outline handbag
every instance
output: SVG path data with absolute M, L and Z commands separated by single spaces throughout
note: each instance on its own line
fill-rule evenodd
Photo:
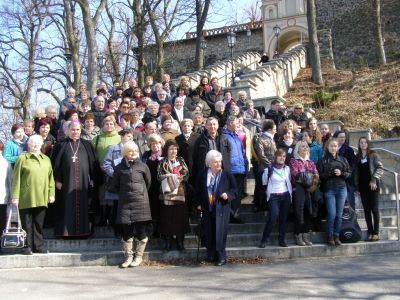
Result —
M 316 175 L 312 172 L 308 171 L 302 171 L 297 174 L 298 179 L 299 183 L 303 185 L 304 188 L 308 188 L 312 186 L 313 185 L 314 175 Z
M 16 208 L 17 214 L 17 223 L 16 227 L 12 226 L 11 225 L 12 212 L 13 210 L 11 206 L 8 206 L 8 215 L 6 227 L 3 231 L 3 233 L 1 237 L 1 247 L 4 248 L 21 248 L 25 247 L 27 235 L 25 231 L 25 230 L 22 229 L 21 224 L 19 212 L 18 208 Z
M 177 195 L 178 193 L 179 183 L 180 185 L 178 177 L 174 174 L 167 174 L 167 176 L 162 180 L 161 184 L 162 192 L 165 194 L 173 195 Z

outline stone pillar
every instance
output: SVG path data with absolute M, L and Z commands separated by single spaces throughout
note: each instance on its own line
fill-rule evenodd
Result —
M 335 63 L 333 55 L 332 40 L 332 38 L 331 29 L 320 29 L 322 30 L 318 30 L 318 35 L 319 45 L 320 51 L 321 65 L 323 69 L 335 69 Z

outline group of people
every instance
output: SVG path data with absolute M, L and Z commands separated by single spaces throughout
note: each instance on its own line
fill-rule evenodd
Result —
M 19 207 L 22 226 L 27 232 L 27 242 L 23 254 L 48 253 L 43 238 L 43 226 L 53 227 L 55 236 L 61 238 L 86 238 L 91 236 L 97 226 L 112 226 L 116 236 L 122 236 L 122 246 L 125 257 L 120 267 L 140 266 L 149 237 L 164 238 L 166 252 L 175 247 L 180 251 L 185 250 L 184 241 L 185 235 L 190 232 L 190 218 L 200 211 L 204 245 L 207 249 L 207 260 L 221 266 L 226 263 L 226 242 L 229 223 L 243 223 L 240 217 L 241 201 L 245 195 L 246 178 L 251 168 L 255 177 L 254 206 L 256 211 L 268 209 L 269 213 L 260 246 L 264 248 L 279 217 L 279 245 L 286 248 L 285 236 L 288 212 L 292 202 L 295 213 L 295 232 L 297 245 L 311 245 L 310 233 L 316 209 L 323 198 L 327 211 L 327 225 L 328 245 L 340 245 L 339 234 L 344 201 L 347 197 L 354 207 L 348 192 L 360 191 L 371 241 L 379 239 L 379 226 L 378 193 L 382 167 L 379 157 L 369 149 L 368 139 L 361 137 L 357 157 L 349 146 L 345 131 L 335 131 L 333 139 L 326 124 L 318 125 L 316 119 L 306 114 L 301 104 L 296 104 L 290 114 L 281 101 L 275 100 L 267 112 L 256 109 L 244 91 L 240 91 L 236 100 L 229 89 L 222 89 L 216 78 L 203 77 L 199 86 L 192 88 L 188 76 L 182 76 L 178 86 L 173 85 L 166 73 L 160 83 L 155 83 L 149 75 L 143 88 L 138 87 L 135 79 L 122 83 L 115 80 L 111 89 L 103 82 L 92 99 L 82 84 L 78 95 L 72 88 L 58 109 L 54 106 L 38 109 L 34 120 L 26 120 L 21 124 L 14 124 L 11 130 L 12 138 L 4 145 L 0 143 L 2 153 L 0 163 L 7 171 L 1 177 L 3 189 L 0 201 L 0 224 L 4 229 L 8 205 L 13 204 Z

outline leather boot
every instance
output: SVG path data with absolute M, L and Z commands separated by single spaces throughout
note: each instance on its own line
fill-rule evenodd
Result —
M 124 253 L 125 260 L 121 263 L 119 267 L 122 268 L 128 268 L 132 262 L 133 260 L 133 253 L 132 249 L 133 243 L 133 239 L 130 239 L 127 241 L 122 240 L 122 249 Z
M 302 236 L 302 238 L 304 242 L 307 246 L 311 246 L 312 244 L 310 237 L 310 233 L 303 233 Z
M 135 257 L 131 264 L 130 263 L 130 267 L 136 267 L 140 265 L 142 263 L 143 259 L 143 254 L 145 250 L 146 245 L 148 241 L 148 237 L 145 238 L 141 240 L 135 239 L 136 241 L 136 250 Z
M 299 246 L 305 246 L 306 244 L 303 240 L 302 234 L 298 234 L 296 235 L 295 233 L 296 244 Z
M 329 235 L 327 240 L 327 244 L 330 246 L 335 246 L 335 242 L 333 236 L 334 235 Z
M 172 246 L 171 241 L 171 237 L 165 237 L 165 249 L 167 252 L 171 250 Z
M 342 244 L 339 238 L 339 236 L 334 236 L 334 242 L 336 246 L 340 246 Z

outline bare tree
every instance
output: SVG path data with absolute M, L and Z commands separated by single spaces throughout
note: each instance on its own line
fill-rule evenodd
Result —
M 204 64 L 204 50 L 200 48 L 201 43 L 201 39 L 203 36 L 203 30 L 207 17 L 211 1 L 212 0 L 204 0 L 206 1 L 199 0 L 195 0 L 196 2 L 196 24 L 197 22 L 196 30 L 197 34 L 196 39 L 196 45 L 195 62 L 198 69 L 200 69 Z
M 373 0 L 372 3 L 374 11 L 374 32 L 376 49 L 377 53 L 378 62 L 381 66 L 386 64 L 386 58 L 384 46 L 384 41 L 382 33 L 381 11 L 381 1 L 379 0 Z
M 260 0 L 258 0 L 256 1 L 251 3 L 246 7 L 245 7 L 243 11 L 244 19 L 245 22 L 249 22 L 252 23 L 257 22 L 262 20 L 262 18 L 260 6 Z
M 310 61 L 312 69 L 312 81 L 318 85 L 322 85 L 323 81 L 320 56 L 318 39 L 317 32 L 316 17 L 316 13 L 315 0 L 307 0 L 307 17 L 309 37 L 309 53 Z
M 164 73 L 164 43 L 167 39 L 172 31 L 177 27 L 180 26 L 189 20 L 194 16 L 194 10 L 191 9 L 187 2 L 183 3 L 181 0 L 177 0 L 172 3 L 171 0 L 144 0 L 145 7 L 149 16 L 149 20 L 154 36 L 157 52 L 157 60 L 155 73 L 156 79 L 161 79 Z
M 88 0 L 73 0 L 77 2 L 81 9 L 83 22 L 85 31 L 88 58 L 87 69 L 87 87 L 91 94 L 94 95 L 96 91 L 96 87 L 98 78 L 98 68 L 97 64 L 98 48 L 96 38 L 96 28 L 100 17 L 106 5 L 107 0 L 101 0 L 97 8 L 94 16 L 92 18 L 91 13 L 90 4 Z
M 35 62 L 39 51 L 41 51 L 39 42 L 42 31 L 46 28 L 45 19 L 48 14 L 50 0 L 18 0 L 14 5 L 4 6 L 4 10 L 0 12 L 2 30 L 0 34 L 0 66 L 0 87 L 2 91 L 2 96 L 1 103 L 3 108 L 13 110 L 16 117 L 23 119 L 30 118 L 30 102 L 37 73 Z

